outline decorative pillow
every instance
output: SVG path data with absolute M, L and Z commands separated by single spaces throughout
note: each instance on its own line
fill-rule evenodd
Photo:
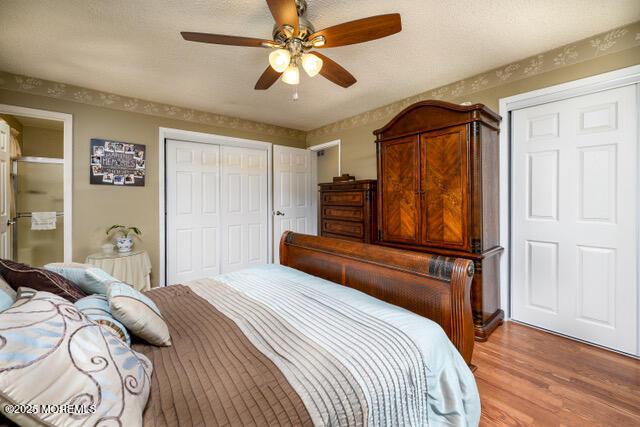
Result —
M 142 425 L 142 414 L 149 396 L 152 365 L 146 357 L 132 350 L 112 334 L 87 318 L 65 299 L 47 292 L 37 292 L 32 298 L 17 308 L 13 307 L 0 314 L 2 345 L 0 351 L 0 409 L 10 419 L 20 425 L 44 424 L 50 425 Z M 33 405 L 39 408 L 49 405 L 55 409 L 47 413 L 17 414 L 6 412 L 6 404 L 19 405 Z M 64 411 L 55 411 L 56 405 L 68 405 Z
M 111 283 L 119 281 L 100 268 L 88 264 L 76 263 L 52 263 L 44 266 L 45 269 L 52 271 L 60 275 L 74 283 L 83 291 L 87 294 L 98 294 L 107 295 L 108 289 Z
M 38 291 L 44 291 L 49 292 L 67 299 L 73 302 L 87 295 L 72 282 L 66 279 L 57 273 L 43 269 L 31 267 L 23 264 L 4 259 L 0 259 L 0 274 L 13 289 L 24 286 L 32 288 Z
M 19 287 L 16 293 L 17 293 L 16 298 L 16 303 L 19 302 L 23 303 L 32 298 L 37 292 L 37 291 L 31 288 L 27 287 Z
M 16 299 L 17 294 L 15 290 L 0 276 L 0 312 L 4 311 L 13 305 Z
M 74 303 L 75 307 L 91 320 L 106 328 L 117 336 L 129 346 L 131 343 L 130 336 L 123 324 L 115 319 L 112 315 L 107 297 L 103 295 L 90 295 L 79 300 Z
M 123 324 L 133 334 L 145 340 L 151 344 L 161 346 L 170 346 L 171 342 L 170 335 L 166 324 L 157 306 L 152 300 L 133 288 L 123 283 L 113 283 L 110 288 L 108 297 L 112 315 Z

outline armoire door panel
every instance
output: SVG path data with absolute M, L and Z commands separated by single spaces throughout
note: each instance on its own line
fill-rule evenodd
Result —
M 423 209 L 421 244 L 444 246 L 461 249 L 468 249 L 467 231 L 468 221 L 469 196 L 468 187 L 468 147 L 466 134 L 467 130 L 466 126 L 457 126 L 441 131 L 425 133 L 421 135 L 421 189 Z
M 418 165 L 419 159 L 419 142 L 418 135 L 384 142 L 380 145 L 382 165 L 380 178 L 381 186 L 380 194 L 382 241 L 409 243 L 417 243 L 419 239 L 419 169 Z

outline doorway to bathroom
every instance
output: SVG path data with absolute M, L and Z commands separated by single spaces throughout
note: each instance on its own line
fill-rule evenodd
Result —
M 0 105 L 0 258 L 6 258 L 29 265 L 39 267 L 52 262 L 71 261 L 71 164 L 70 160 L 71 148 L 71 115 Z

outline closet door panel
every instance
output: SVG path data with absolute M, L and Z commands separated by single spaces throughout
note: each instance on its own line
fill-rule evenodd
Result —
M 219 208 L 220 199 L 219 185 L 220 165 L 219 161 L 220 149 L 218 145 L 204 144 L 170 140 L 167 144 L 166 171 L 167 214 L 166 235 L 166 246 L 167 284 L 173 284 L 218 274 L 220 270 L 219 259 L 220 255 L 219 240 L 220 215 Z
M 380 146 L 380 160 L 381 164 L 379 182 L 381 187 L 379 193 L 380 218 L 382 235 L 380 240 L 386 242 L 415 243 L 419 242 L 419 232 L 420 228 L 419 219 L 419 140 L 417 136 L 412 136 L 383 142 Z
M 222 213 L 221 240 L 222 238 L 221 269 L 222 273 L 233 271 L 251 266 L 268 263 L 268 241 L 267 237 L 268 223 L 267 151 L 248 148 L 221 146 L 222 169 L 221 174 Z
M 468 249 L 468 211 L 469 207 L 468 170 L 469 166 L 468 161 L 467 127 L 463 125 L 426 133 L 421 135 L 421 152 L 422 216 L 422 227 L 421 244 L 443 246 L 459 249 Z

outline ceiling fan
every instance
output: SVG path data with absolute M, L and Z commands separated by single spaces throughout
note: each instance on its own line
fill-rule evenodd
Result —
M 402 31 L 400 14 L 390 14 L 374 16 L 337 25 L 317 31 L 305 16 L 307 5 L 306 0 L 266 0 L 275 21 L 272 40 L 194 32 L 181 32 L 182 37 L 189 41 L 235 46 L 260 47 L 274 49 L 269 56 L 269 65 L 255 84 L 255 90 L 265 90 L 272 86 L 279 78 L 285 83 L 292 85 L 300 84 L 300 66 L 311 77 L 319 74 L 338 85 L 347 88 L 356 82 L 355 77 L 334 61 L 313 49 L 337 47 L 365 42 L 385 37 Z

